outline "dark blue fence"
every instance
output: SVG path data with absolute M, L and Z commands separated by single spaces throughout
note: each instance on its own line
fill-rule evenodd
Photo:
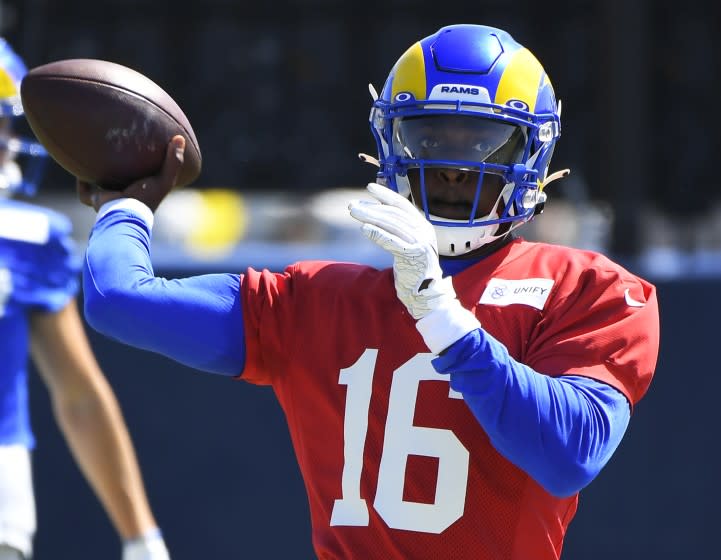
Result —
M 231 558 L 296 559 L 312 558 L 306 499 L 282 414 L 271 390 L 194 371 L 158 356 L 124 347 L 91 332 L 93 346 L 121 402 L 137 448 L 154 511 L 164 531 L 174 560 L 223 560 Z M 718 358 L 721 347 L 717 318 L 721 313 L 721 280 L 658 283 L 662 318 L 662 346 L 656 378 L 646 398 L 637 406 L 628 434 L 606 469 L 581 495 L 579 513 L 571 525 L 563 557 L 567 560 L 670 560 L 717 557 L 716 530 L 721 493 L 718 483 L 721 467 L 718 418 L 721 375 Z M 35 375 L 31 391 L 34 421 L 39 443 L 34 460 L 39 526 L 36 544 L 37 558 L 119 559 L 119 545 L 110 523 L 75 466 L 52 419 L 47 394 Z

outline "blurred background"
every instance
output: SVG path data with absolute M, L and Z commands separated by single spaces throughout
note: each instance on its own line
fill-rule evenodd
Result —
M 545 214 L 523 229 L 525 237 L 601 251 L 658 285 L 662 314 L 662 346 L 656 382 L 638 410 L 626 440 L 599 479 L 582 494 L 579 514 L 570 529 L 564 559 L 714 557 L 712 521 L 718 518 L 720 456 L 714 407 L 720 384 L 715 346 L 721 302 L 721 190 L 718 179 L 720 113 L 717 107 L 721 52 L 720 23 L 710 0 L 564 0 L 386 1 L 295 0 L 270 2 L 137 0 L 1 0 L 0 31 L 31 67 L 67 57 L 102 58 L 125 64 L 149 76 L 172 95 L 190 119 L 203 153 L 203 173 L 193 186 L 173 193 L 158 212 L 153 252 L 157 272 L 166 276 L 267 267 L 276 271 L 295 260 L 307 258 L 354 260 L 382 266 L 390 262 L 360 236 L 344 208 L 374 176 L 374 168 L 358 161 L 358 152 L 376 154 L 367 121 L 370 105 L 368 82 L 380 89 L 393 63 L 413 42 L 447 24 L 467 22 L 503 27 L 540 58 L 563 104 L 562 133 L 550 170 L 571 168 L 571 176 L 550 186 Z M 187 370 L 157 356 L 131 350 L 93 335 L 95 348 L 122 401 L 144 465 L 150 495 L 176 560 L 195 558 L 312 558 L 305 498 L 283 420 L 270 392 Z M 112 530 L 73 465 L 50 419 L 45 394 L 38 388 L 33 397 L 39 443 L 35 463 L 40 524 L 37 558 L 114 558 Z M 81 250 L 95 215 L 74 200 L 72 177 L 51 162 L 37 200 L 70 214 Z

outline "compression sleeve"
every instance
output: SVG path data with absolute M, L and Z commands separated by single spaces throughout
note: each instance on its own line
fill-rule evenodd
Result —
M 122 199 L 104 205 L 99 214 L 87 247 L 83 273 L 83 284 L 86 319 L 91 326 L 103 334 L 131 346 L 159 353 L 181 363 L 200 370 L 232 376 L 238 375 L 243 371 L 245 355 L 244 331 L 240 292 L 240 276 L 236 274 L 209 274 L 180 279 L 155 278 L 150 256 L 150 232 L 153 214 L 139 202 Z
M 578 376 L 551 377 L 539 373 L 509 356 L 506 347 L 480 328 L 469 333 L 449 347 L 443 354 L 433 360 L 434 367 L 439 373 L 450 374 L 451 387 L 462 394 L 466 403 L 486 432 L 495 448 L 505 457 L 526 472 L 552 494 L 560 497 L 573 495 L 591 482 L 610 458 L 622 439 L 630 419 L 630 408 L 625 396 L 610 386 L 592 379 Z

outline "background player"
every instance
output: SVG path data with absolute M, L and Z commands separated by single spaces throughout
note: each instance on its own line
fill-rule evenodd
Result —
M 4 39 L 0 38 L 0 356 L 0 533 L 0 560 L 30 558 L 36 525 L 30 454 L 34 441 L 29 419 L 27 368 L 29 352 L 49 391 L 56 419 L 78 465 L 105 508 L 123 542 L 123 560 L 168 560 L 168 553 L 149 506 L 132 444 L 118 404 L 92 353 L 74 298 L 78 287 L 80 260 L 70 239 L 71 223 L 63 216 L 43 208 L 7 198 L 14 193 L 32 194 L 44 159 L 42 146 L 15 135 L 12 122 L 23 114 L 19 96 L 19 84 L 26 71 L 25 65 Z M 22 171 L 17 160 L 18 156 L 28 160 L 31 165 Z
M 284 410 L 308 493 L 315 549 L 319 558 L 392 558 L 557 559 L 581 489 L 595 478 L 623 439 L 633 405 L 646 393 L 655 367 L 660 335 L 655 287 L 596 253 L 522 240 L 515 229 L 542 211 L 553 149 L 560 134 L 560 112 L 548 77 L 535 57 L 503 30 L 477 25 L 453 25 L 421 40 L 399 58 L 372 107 L 371 124 L 378 146 L 378 179 L 367 187 L 372 199 L 351 202 L 349 209 L 366 236 L 393 255 L 393 269 L 381 270 L 349 263 L 297 262 L 280 274 L 249 269 L 243 274 L 212 274 L 170 281 L 154 277 L 149 252 L 153 213 L 173 184 L 183 157 L 184 140 L 178 136 L 170 143 L 162 172 L 128 186 L 122 193 L 104 192 L 78 182 L 80 200 L 100 211 L 89 242 L 84 277 L 86 313 L 93 327 L 131 345 L 159 352 L 196 368 L 272 386 Z

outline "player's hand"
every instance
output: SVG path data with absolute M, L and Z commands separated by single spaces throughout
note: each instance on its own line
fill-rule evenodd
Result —
M 398 297 L 415 319 L 421 319 L 435 309 L 457 298 L 450 277 L 443 278 L 438 256 L 436 236 L 433 227 L 410 201 L 387 187 L 371 182 L 366 188 L 376 201 L 357 200 L 350 203 L 349 210 L 352 217 L 362 222 L 361 230 L 366 237 L 393 255 L 394 261 L 393 265 L 395 285 Z
M 184 159 L 185 139 L 179 135 L 174 137 L 167 146 L 165 159 L 162 168 L 157 175 L 141 179 L 134 182 L 121 191 L 114 191 L 104 190 L 98 187 L 82 181 L 78 179 L 76 184 L 77 196 L 82 203 L 92 207 L 97 211 L 104 204 L 109 201 L 120 198 L 134 198 L 144 203 L 154 212 L 166 196 L 175 186 Z
M 122 560 L 169 560 L 170 557 L 160 530 L 154 530 L 138 538 L 125 541 L 123 545 Z

